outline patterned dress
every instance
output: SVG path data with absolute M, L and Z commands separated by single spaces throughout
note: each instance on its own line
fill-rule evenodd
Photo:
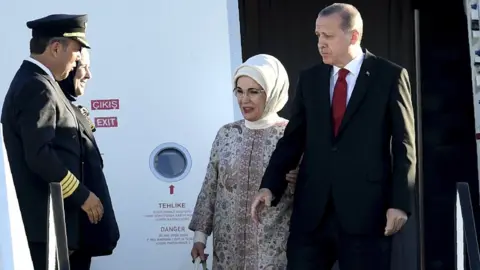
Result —
M 277 124 L 269 128 L 257 130 L 249 129 L 245 126 L 244 120 L 225 125 L 219 131 L 213 144 L 206 177 L 196 203 L 189 229 L 195 231 L 201 231 L 209 235 L 213 232 L 213 270 L 286 270 L 286 245 L 292 208 L 294 186 L 289 184 L 287 189 L 280 202 L 276 207 L 265 208 L 259 213 L 260 225 L 256 226 L 253 222 L 250 213 L 250 208 L 253 198 L 257 193 L 265 170 L 277 142 L 283 135 L 287 120 L 281 118 Z

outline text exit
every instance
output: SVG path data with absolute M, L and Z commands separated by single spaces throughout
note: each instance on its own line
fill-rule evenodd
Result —
M 118 121 L 117 117 L 95 117 L 94 119 L 95 123 L 95 126 L 98 128 L 111 128 L 118 127 Z

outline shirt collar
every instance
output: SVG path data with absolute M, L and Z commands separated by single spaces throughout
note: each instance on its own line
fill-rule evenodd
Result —
M 47 67 L 37 60 L 31 57 L 28 57 L 26 60 L 36 65 L 42 69 L 45 73 L 55 81 L 55 79 L 52 73 Z
M 365 56 L 365 54 L 362 50 L 362 52 L 350 61 L 344 68 L 354 75 L 358 75 Z M 333 66 L 333 75 L 335 76 L 341 68 L 337 67 L 338 66 Z

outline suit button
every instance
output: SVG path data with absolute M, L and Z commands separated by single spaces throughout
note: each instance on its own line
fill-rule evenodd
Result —
M 332 150 L 331 148 L 332 152 L 337 152 L 338 148 L 334 146 L 333 148 L 332 146 Z

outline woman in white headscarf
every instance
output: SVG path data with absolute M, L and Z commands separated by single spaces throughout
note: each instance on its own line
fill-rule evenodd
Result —
M 195 232 L 194 243 L 191 254 L 193 259 L 197 258 L 206 259 L 204 252 L 207 237 L 213 233 L 213 270 L 286 270 L 286 243 L 292 206 L 294 185 L 296 178 L 296 171 L 292 171 L 285 179 L 291 183 L 277 207 L 265 209 L 260 214 L 260 224 L 255 226 L 250 215 L 250 205 L 255 194 L 258 190 L 265 170 L 277 142 L 283 135 L 287 121 L 276 114 L 284 107 L 288 99 L 289 80 L 286 70 L 279 60 L 269 55 L 261 54 L 252 57 L 238 67 L 233 77 L 234 94 L 237 98 L 244 119 L 226 125 L 220 128 L 212 146 L 210 158 L 205 179 L 196 204 L 189 229 Z

